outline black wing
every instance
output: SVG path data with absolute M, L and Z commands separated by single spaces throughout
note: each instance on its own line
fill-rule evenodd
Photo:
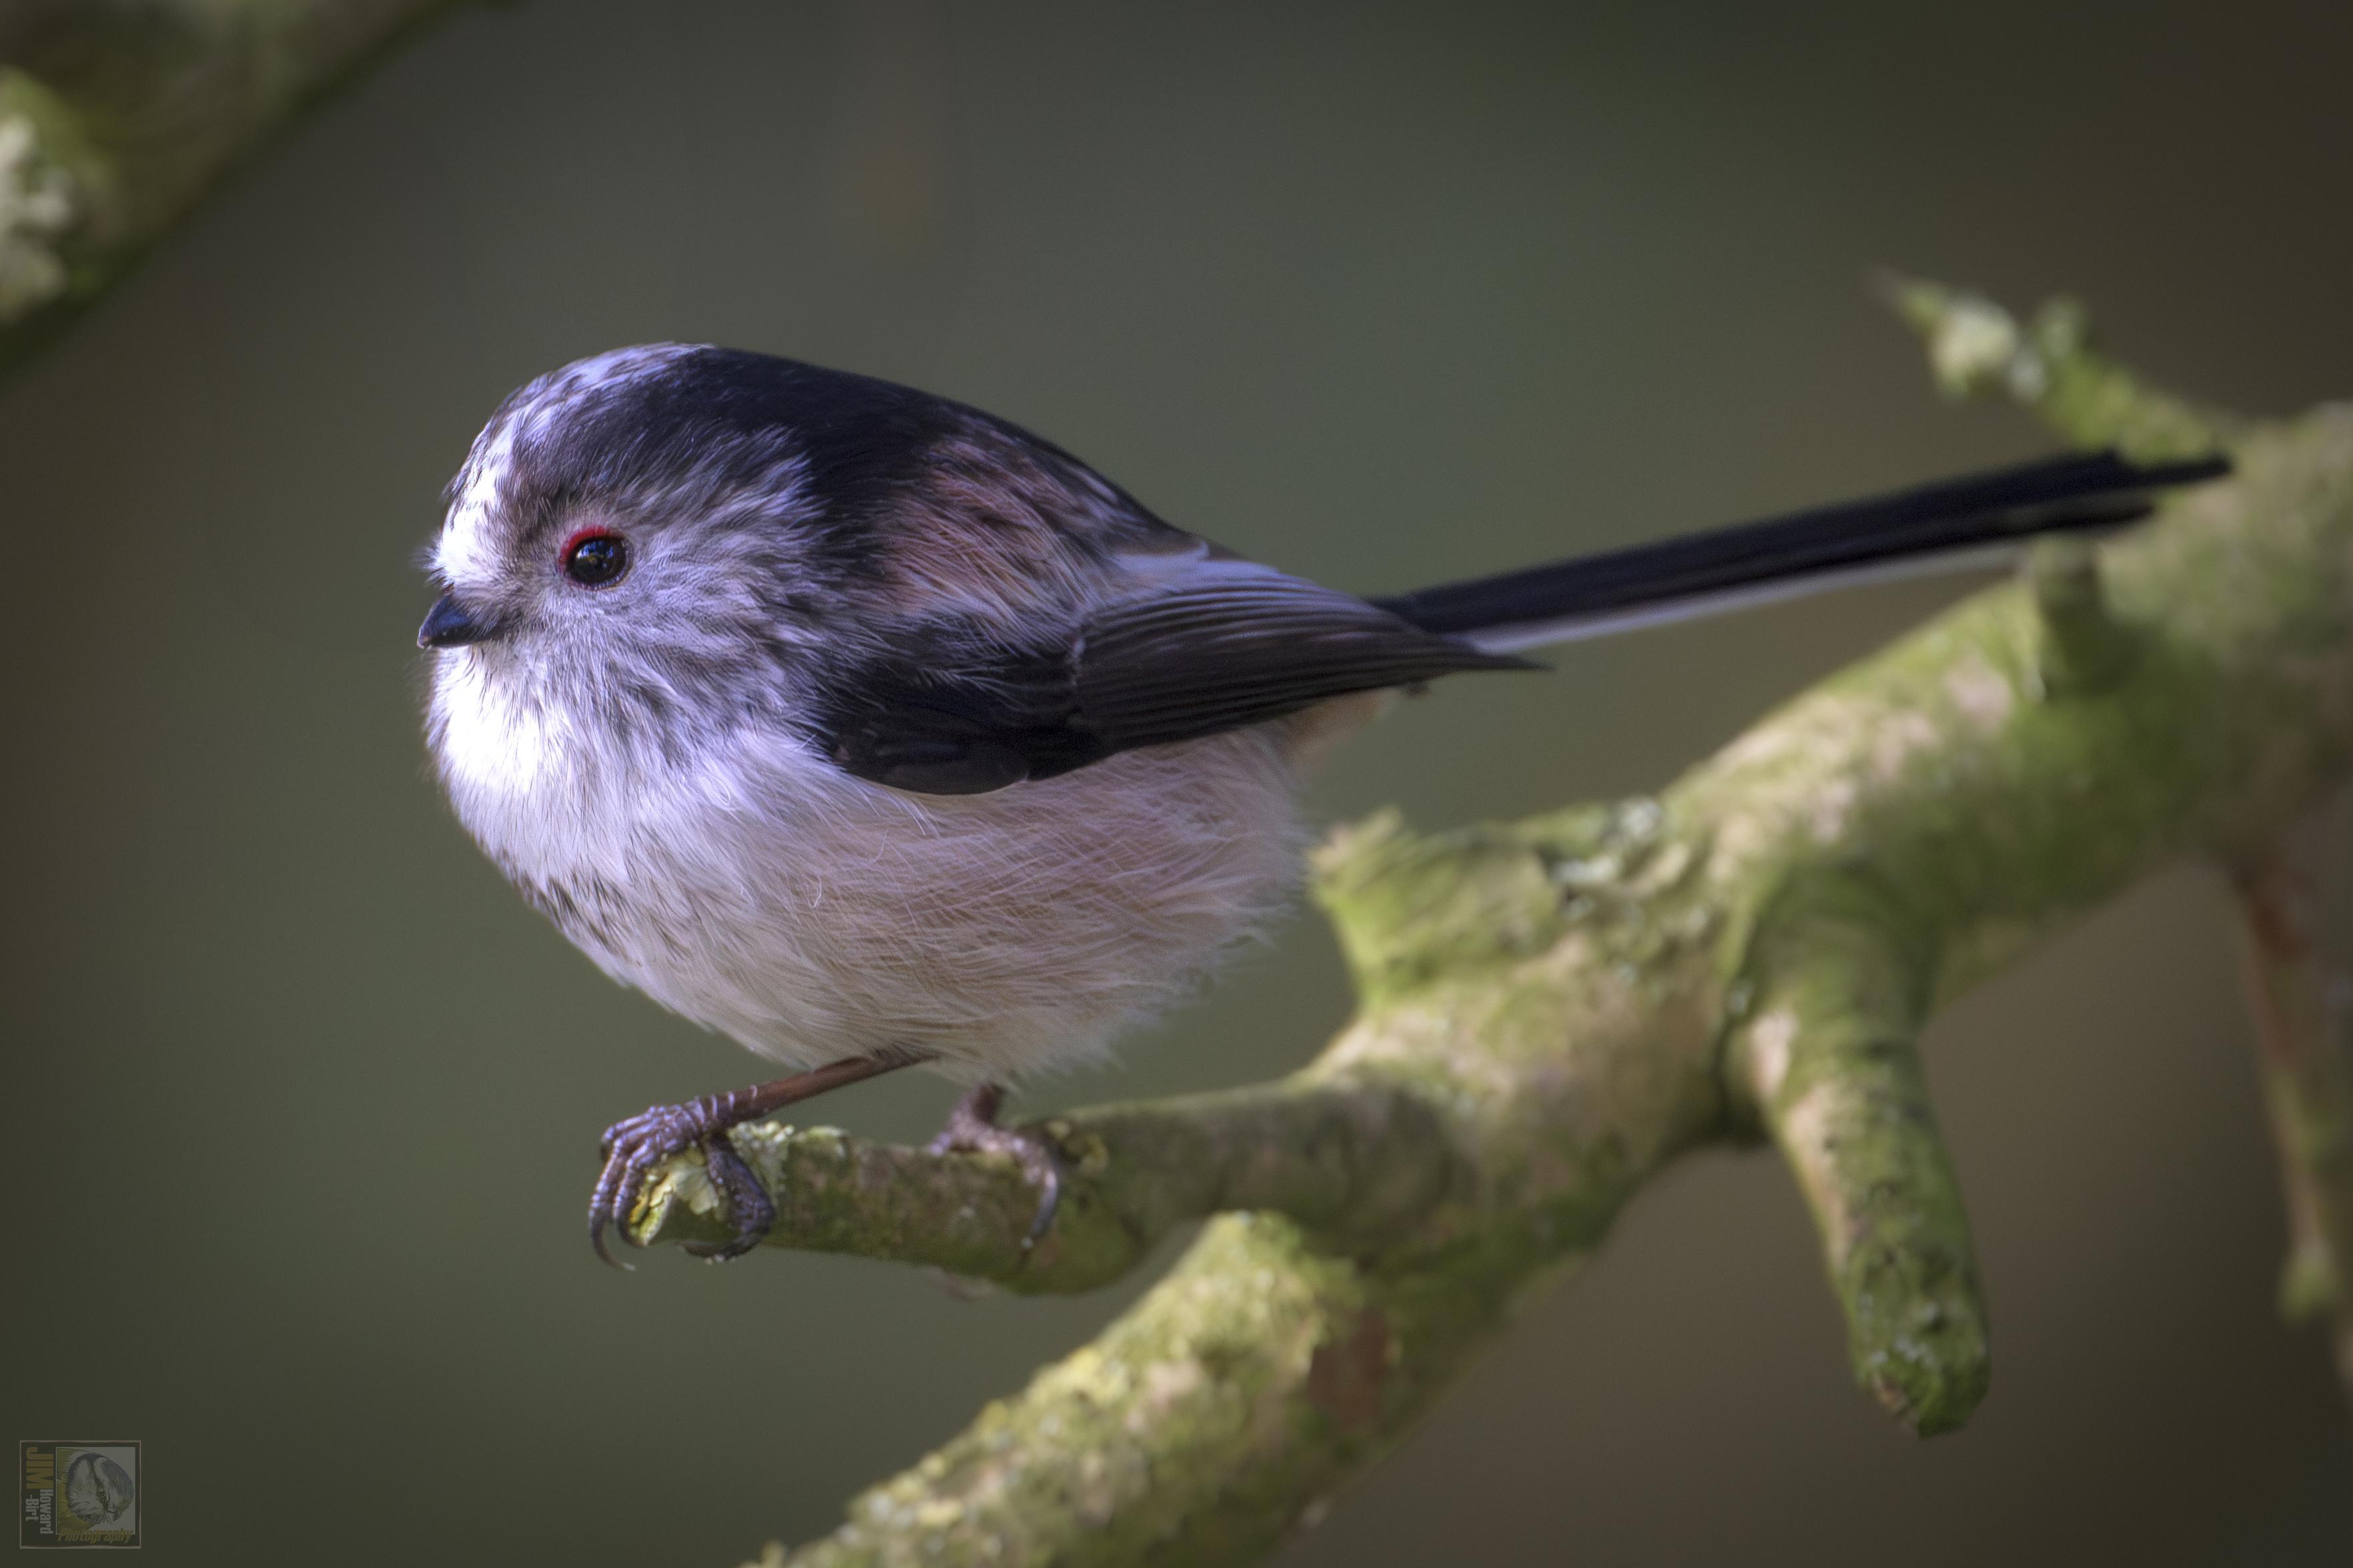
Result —
M 1116 599 L 1096 610 L 1071 632 L 1029 649 L 989 647 L 968 628 L 938 628 L 920 641 L 835 674 L 818 725 L 820 743 L 845 771 L 886 785 L 927 794 L 976 794 L 1069 772 L 1124 750 L 1178 742 L 1277 719 L 1346 693 L 1419 683 L 1452 671 L 1534 667 L 1420 628 L 1364 600 L 1242 562 L 1213 562 L 1166 587 Z

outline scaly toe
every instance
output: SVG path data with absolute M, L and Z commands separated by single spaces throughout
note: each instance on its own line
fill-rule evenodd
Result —
M 1021 1244 L 1026 1256 L 1050 1230 L 1059 1212 L 1068 1164 L 1057 1142 L 1047 1133 L 1035 1128 L 1003 1128 L 983 1121 L 956 1118 L 928 1145 L 932 1153 L 991 1152 L 1006 1155 L 1015 1162 L 1039 1195 L 1039 1205 Z
M 707 1139 L 704 1145 L 706 1165 L 712 1184 L 725 1194 L 735 1235 L 729 1242 L 718 1245 L 687 1243 L 684 1249 L 692 1255 L 714 1262 L 727 1262 L 755 1248 L 774 1226 L 776 1211 L 768 1193 L 734 1148 L 726 1132 L 719 1132 Z
M 646 1178 L 662 1161 L 692 1146 L 704 1136 L 688 1106 L 658 1106 L 607 1127 L 599 1143 L 603 1164 L 593 1190 L 588 1217 L 592 1247 L 601 1260 L 628 1271 L 630 1267 L 611 1256 L 605 1238 L 607 1228 L 615 1228 L 634 1244 L 626 1224 L 638 1205 Z

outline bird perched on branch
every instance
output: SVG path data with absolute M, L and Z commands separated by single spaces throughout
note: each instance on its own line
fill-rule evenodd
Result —
M 453 481 L 429 567 L 442 592 L 417 634 L 431 657 L 428 742 L 459 818 L 524 896 L 610 975 L 794 1071 L 772 1083 L 648 1110 L 608 1128 L 588 1217 L 595 1248 L 662 1159 L 699 1146 L 733 1213 L 728 1258 L 756 1245 L 775 1210 L 725 1132 L 829 1088 L 920 1064 L 969 1086 L 935 1147 L 1009 1152 L 1041 1189 L 1033 1240 L 1050 1224 L 1060 1172 L 1043 1138 L 996 1125 L 1003 1087 L 1018 1074 L 1082 1061 L 1198 983 L 1225 950 L 1282 907 L 1303 846 L 1295 798 L 1305 769 L 1394 693 L 1455 672 L 1534 668 L 1517 650 L 1862 579 L 1988 560 L 2042 532 L 2108 529 L 2146 514 L 2152 489 L 2223 473 L 2221 458 L 2140 468 L 2112 454 L 2064 457 L 1864 500 L 1373 601 L 1251 563 L 1171 525 L 1062 449 L 975 408 L 863 376 L 712 346 L 653 345 L 589 358 L 526 384 L 498 409 Z

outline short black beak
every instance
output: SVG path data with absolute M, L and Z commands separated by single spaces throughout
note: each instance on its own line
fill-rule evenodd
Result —
M 492 635 L 492 628 L 470 617 L 453 595 L 445 594 L 434 605 L 417 631 L 417 644 L 422 648 L 450 647 L 480 642 Z

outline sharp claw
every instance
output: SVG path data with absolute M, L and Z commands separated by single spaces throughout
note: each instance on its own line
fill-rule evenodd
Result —
M 728 1196 L 735 1235 L 723 1247 L 690 1248 L 710 1258 L 733 1258 L 754 1247 L 774 1225 L 775 1205 L 727 1139 L 727 1129 L 834 1089 L 927 1059 L 922 1053 L 893 1053 L 846 1058 L 749 1089 L 673 1105 L 658 1106 L 607 1127 L 598 1144 L 602 1167 L 593 1191 L 589 1213 L 591 1246 L 601 1259 L 627 1269 L 609 1255 L 604 1235 L 608 1225 L 619 1229 L 625 1239 L 642 1246 L 628 1228 L 647 1175 L 665 1159 L 702 1145 L 714 1182 Z
M 607 1265 L 624 1271 L 633 1271 L 632 1266 L 615 1258 L 608 1250 L 606 1237 L 607 1229 L 616 1224 L 616 1207 L 621 1190 L 621 1170 L 607 1153 L 592 1194 L 588 1215 L 590 1238 L 595 1254 Z
M 941 1154 L 960 1152 L 996 1152 L 1011 1155 L 1039 1193 L 1039 1204 L 1019 1247 L 1025 1258 L 1050 1230 L 1059 1212 L 1064 1181 L 1065 1162 L 1060 1149 L 1046 1133 L 1030 1129 L 999 1128 L 994 1120 L 1004 1091 L 996 1086 L 984 1084 L 968 1094 L 953 1110 L 946 1127 L 927 1145 L 931 1153 Z
M 588 1216 L 592 1247 L 600 1260 L 628 1272 L 632 1267 L 612 1256 L 606 1238 L 608 1226 L 634 1245 L 643 1245 L 628 1230 L 628 1222 L 640 1203 L 644 1183 L 664 1159 L 702 1144 L 712 1180 L 726 1196 L 736 1234 L 725 1245 L 691 1244 L 685 1248 L 694 1255 L 722 1261 L 743 1255 L 756 1246 L 775 1223 L 774 1203 L 721 1130 L 711 1130 L 694 1114 L 699 1107 L 656 1107 L 608 1128 L 600 1144 L 603 1164 L 592 1193 Z
M 705 1143 L 705 1163 L 713 1183 L 726 1194 L 735 1234 L 727 1244 L 687 1244 L 686 1251 L 713 1262 L 727 1262 L 754 1249 L 774 1226 L 776 1212 L 773 1201 L 723 1132 L 712 1135 Z
M 634 1203 L 635 1190 L 639 1173 L 638 1149 L 630 1136 L 630 1123 L 624 1122 L 608 1129 L 600 1142 L 600 1154 L 603 1163 L 592 1193 L 589 1217 L 591 1247 L 602 1261 L 623 1271 L 633 1271 L 632 1267 L 612 1256 L 607 1244 L 607 1228 L 620 1229 Z
M 606 1244 L 605 1232 L 610 1221 L 609 1216 L 591 1216 L 591 1237 L 592 1247 L 597 1258 L 607 1265 L 624 1272 L 634 1271 L 634 1266 L 611 1255 Z
M 1050 1231 L 1058 1214 L 1062 1189 L 1062 1163 L 1059 1154 L 1039 1148 L 1041 1157 L 1029 1173 L 1041 1191 L 1039 1206 L 1022 1243 L 1022 1250 L 1026 1257 Z

